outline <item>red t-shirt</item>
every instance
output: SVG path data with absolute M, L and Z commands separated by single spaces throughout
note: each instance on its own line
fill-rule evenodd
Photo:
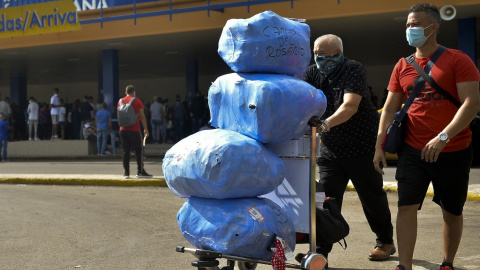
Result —
M 137 114 L 137 120 L 135 124 L 131 126 L 127 127 L 120 127 L 120 131 L 125 130 L 130 131 L 134 131 L 141 132 L 140 127 L 140 118 L 138 115 L 138 113 L 139 109 L 143 109 L 144 107 L 143 102 L 138 98 L 136 98 L 132 103 L 134 109 L 136 114 Z M 128 103 L 133 97 L 128 95 L 121 99 L 124 104 Z M 118 102 L 117 107 L 117 109 L 120 105 L 120 102 Z
M 407 128 L 405 142 L 413 147 L 417 149 L 422 150 L 429 141 L 440 133 L 452 120 L 458 109 L 455 105 L 446 98 L 441 95 L 427 83 L 425 83 L 425 89 L 422 89 L 420 94 L 416 97 L 408 111 Z M 455 98 L 459 100 L 456 84 L 459 83 L 473 81 L 480 81 L 480 74 L 477 68 L 471 59 L 461 51 L 452 49 L 447 49 L 439 58 L 431 70 L 431 75 L 438 85 L 447 91 Z M 403 57 L 396 65 L 390 79 L 388 90 L 394 92 L 404 92 L 408 96 L 412 91 L 415 85 L 416 78 L 420 76 L 413 66 L 409 64 Z M 458 151 L 467 148 L 471 142 L 471 130 L 467 127 L 451 139 L 442 152 L 447 152 Z M 414 58 L 420 67 L 424 69 L 433 54 L 425 58 Z

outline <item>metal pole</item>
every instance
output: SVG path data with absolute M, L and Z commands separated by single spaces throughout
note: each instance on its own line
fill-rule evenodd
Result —
M 136 13 L 137 13 L 136 10 L 136 1 L 134 0 L 134 25 L 136 25 L 136 18 L 137 20 Z
M 314 124 L 311 129 L 311 147 L 310 152 L 311 150 L 310 157 L 311 161 L 310 172 L 310 250 L 312 253 L 316 252 L 316 202 L 315 198 L 316 190 L 316 179 L 315 175 L 316 169 L 316 146 L 317 148 L 316 141 L 317 143 L 316 136 L 316 127 Z

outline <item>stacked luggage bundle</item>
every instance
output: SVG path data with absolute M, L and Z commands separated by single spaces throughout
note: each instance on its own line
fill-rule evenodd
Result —
M 283 209 L 269 199 L 259 197 L 275 190 L 284 180 L 285 166 L 282 160 L 265 145 L 299 139 L 309 131 L 308 121 L 311 117 L 323 115 L 326 105 L 326 99 L 322 91 L 301 80 L 310 62 L 310 27 L 302 22 L 284 18 L 268 10 L 247 19 L 232 19 L 227 22 L 220 37 L 218 53 L 234 72 L 219 77 L 210 87 L 208 96 L 212 125 L 215 129 L 198 132 L 178 142 L 167 152 L 163 161 L 163 170 L 167 184 L 174 194 L 187 200 L 177 215 L 179 226 L 184 237 L 193 245 L 200 249 L 211 250 L 225 254 L 269 261 L 273 254 L 270 248 L 278 236 L 294 251 L 296 234 L 292 219 Z

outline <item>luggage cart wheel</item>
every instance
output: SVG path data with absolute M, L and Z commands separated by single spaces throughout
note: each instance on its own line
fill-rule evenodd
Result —
M 309 252 L 303 259 L 301 265 L 302 269 L 311 270 L 323 270 L 327 263 L 327 260 L 323 255 Z
M 255 270 L 257 266 L 257 263 L 248 262 L 240 261 L 239 260 L 238 265 L 239 270 Z

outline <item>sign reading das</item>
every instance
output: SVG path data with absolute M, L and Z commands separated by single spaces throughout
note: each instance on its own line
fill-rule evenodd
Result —
M 45 34 L 80 30 L 81 27 L 78 18 L 75 5 L 71 0 L 64 0 L 60 1 L 48 2 L 45 3 L 5 8 L 0 10 L 0 38 Z

